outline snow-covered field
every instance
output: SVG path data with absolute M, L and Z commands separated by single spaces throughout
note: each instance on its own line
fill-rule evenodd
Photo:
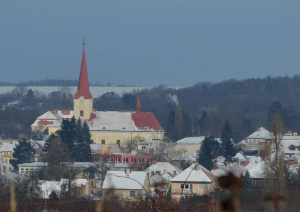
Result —
M 137 91 L 138 87 L 104 87 L 94 86 L 90 86 L 90 91 L 93 96 L 100 96 L 108 92 L 113 92 L 120 95 L 121 96 L 125 93 L 129 93 L 135 91 Z M 48 94 L 55 91 L 59 91 L 60 87 L 61 86 L 28 86 L 28 89 L 32 89 L 34 91 L 38 91 L 45 94 Z M 16 87 L 14 86 L 0 86 L 0 94 L 6 93 L 11 91 Z M 77 86 L 70 86 L 70 92 L 74 95 L 77 90 Z M 148 88 L 146 87 L 141 87 L 138 89 L 142 90 Z

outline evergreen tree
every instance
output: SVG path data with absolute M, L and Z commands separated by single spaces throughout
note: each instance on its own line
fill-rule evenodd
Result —
M 76 121 L 74 117 L 74 115 L 71 120 L 64 119 L 62 122 L 61 129 L 57 132 L 59 136 L 60 137 L 62 142 L 66 145 L 67 145 L 71 155 L 73 155 L 73 151 L 77 135 L 77 128 Z
M 44 145 L 43 152 L 47 152 L 51 145 L 52 141 L 58 139 L 59 137 L 59 136 L 55 134 L 51 134 L 47 139 Z
M 228 139 L 229 141 L 232 137 L 232 131 L 229 123 L 227 119 L 222 129 L 221 136 L 222 141 L 224 139 Z
M 227 120 L 224 125 L 222 130 L 221 137 L 222 142 L 221 146 L 222 152 L 222 156 L 225 158 L 224 163 L 226 165 L 229 163 L 234 162 L 237 160 L 232 158 L 237 154 L 238 150 L 235 147 L 231 138 L 232 134 L 232 131 L 230 126 L 228 120 Z
M 91 139 L 91 134 L 88 126 L 86 122 L 84 122 L 82 127 L 82 131 L 83 133 L 84 139 L 88 144 L 92 144 L 93 143 Z
M 67 146 L 70 154 L 72 158 L 76 159 L 77 162 L 92 161 L 92 157 L 91 153 L 90 144 L 91 140 L 90 139 L 90 133 L 87 125 L 83 127 L 81 124 L 81 120 L 79 119 L 76 121 L 74 117 L 69 121 L 68 119 L 63 120 L 61 130 L 58 131 L 58 135 L 59 135 L 62 142 L 63 143 Z
M 210 138 L 206 136 L 198 152 L 198 157 L 197 159 L 199 164 L 200 164 L 204 167 L 209 170 L 213 169 L 213 157 L 211 149 L 210 140 L 211 140 Z
M 74 146 L 73 155 L 77 162 L 89 162 L 93 161 L 92 155 L 91 152 L 90 145 L 89 143 L 85 141 L 82 131 L 81 131 L 78 135 L 76 142 Z
M 31 143 L 24 138 L 22 138 L 22 140 L 14 147 L 13 151 L 14 151 L 12 155 L 14 159 L 11 159 L 10 162 L 13 166 L 15 170 L 18 170 L 18 164 L 27 163 L 33 162 L 34 160 L 35 154 L 36 152 Z
M 248 171 L 245 172 L 247 173 L 243 176 L 244 175 L 241 175 L 242 185 L 243 189 L 250 189 L 252 188 L 253 180 L 250 175 Z

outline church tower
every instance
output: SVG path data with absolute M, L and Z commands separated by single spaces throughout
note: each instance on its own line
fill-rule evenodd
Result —
M 85 54 L 85 44 L 83 41 L 83 52 L 81 66 L 77 91 L 74 97 L 73 98 L 74 108 L 73 106 L 74 111 L 74 115 L 76 119 L 80 118 L 81 119 L 86 120 L 90 118 L 90 114 L 92 113 L 93 109 L 93 98 L 90 92 L 89 87 L 89 83 L 88 78 L 86 61 Z

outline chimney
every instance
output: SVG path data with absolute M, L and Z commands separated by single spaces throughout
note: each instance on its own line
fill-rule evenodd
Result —
M 257 160 L 255 160 L 255 164 L 257 164 Z
M 213 163 L 213 168 L 214 170 L 217 169 L 217 164 L 215 163 Z
M 245 165 L 246 167 L 249 163 L 249 161 L 245 161 Z
M 130 172 L 130 168 L 126 168 L 126 171 L 125 172 L 127 176 L 129 176 L 131 171 Z
M 161 172 L 160 171 L 156 171 L 157 174 L 161 175 Z
M 3 166 L 3 173 L 6 173 L 6 166 Z

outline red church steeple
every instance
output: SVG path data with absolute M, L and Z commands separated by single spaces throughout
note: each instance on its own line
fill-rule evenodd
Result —
M 139 89 L 138 91 L 137 97 L 136 108 L 136 112 L 141 112 L 141 105 L 139 95 Z
M 92 99 L 92 96 L 89 89 L 89 83 L 88 79 L 87 68 L 85 54 L 85 44 L 83 40 L 83 53 L 82 57 L 81 68 L 79 77 L 79 81 L 77 91 L 73 99 L 78 99 L 82 96 L 86 99 Z

